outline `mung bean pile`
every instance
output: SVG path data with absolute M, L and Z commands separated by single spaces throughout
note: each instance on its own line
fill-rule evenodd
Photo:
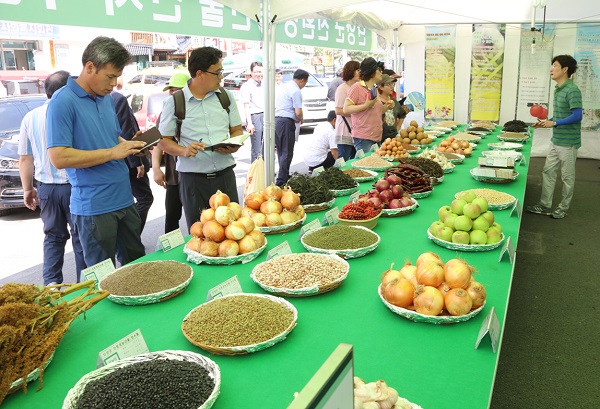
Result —
M 167 261 L 149 262 L 138 263 L 124 267 L 113 273 L 100 282 L 100 287 L 105 290 L 116 296 L 138 296 L 152 294 L 162 291 L 174 288 L 183 283 L 191 276 L 191 270 L 189 266 L 185 264 L 168 260 Z
M 462 192 L 458 194 L 459 197 L 463 194 L 467 192 L 472 192 L 478 197 L 485 199 L 488 203 L 493 205 L 509 203 L 514 201 L 516 199 L 511 195 L 492 189 L 482 188 L 480 189 L 470 189 Z
M 352 164 L 355 166 L 367 168 L 387 168 L 393 166 L 390 162 L 375 156 L 371 155 L 358 160 Z
M 330 167 L 318 174 L 315 178 L 319 180 L 322 185 L 328 186 L 329 189 L 334 190 L 339 190 L 350 189 L 356 187 L 357 183 L 351 176 L 347 175 L 338 168 Z
M 329 284 L 337 280 L 345 274 L 347 266 L 343 263 L 330 257 L 325 257 L 320 255 L 307 253 L 298 253 L 285 255 L 271 259 L 258 265 L 254 271 L 255 278 L 261 283 L 265 285 L 278 288 L 297 289 L 312 287 L 316 285 L 321 286 Z
M 367 230 L 362 229 L 349 226 L 339 225 L 333 225 L 324 227 L 308 233 L 303 236 L 302 241 L 309 246 L 322 249 L 335 250 L 358 249 L 367 247 L 377 242 L 377 235 Z
M 186 408 L 194 409 L 199 407 L 210 397 L 215 385 L 207 370 L 199 365 L 191 362 L 175 360 L 154 359 L 149 361 L 135 363 L 121 368 L 87 384 L 83 392 L 79 397 L 74 407 L 78 409 L 149 408 L 161 409 Z
M 305 175 L 294 173 L 287 183 L 287 185 L 291 187 L 294 192 L 300 195 L 300 203 L 301 205 L 325 203 L 331 201 L 334 197 L 333 193 L 329 190 L 330 188 L 326 185 L 322 179 L 315 177 L 315 178 Z
M 293 312 L 281 304 L 268 298 L 245 295 L 237 295 L 218 299 L 202 305 L 191 312 L 183 322 L 183 330 L 196 344 L 218 347 L 224 347 L 247 346 L 261 343 L 273 338 L 288 329 L 294 318 Z

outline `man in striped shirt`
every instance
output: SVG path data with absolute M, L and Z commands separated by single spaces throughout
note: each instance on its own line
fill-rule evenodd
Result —
M 24 191 L 24 203 L 30 210 L 35 210 L 38 203 L 41 210 L 40 214 L 45 235 L 43 249 L 43 279 L 44 285 L 57 284 L 63 283 L 63 268 L 65 246 L 69 236 L 70 227 L 76 266 L 76 278 L 79 283 L 80 273 L 86 266 L 83 256 L 83 250 L 78 235 L 73 229 L 69 205 L 71 189 L 65 169 L 56 169 L 50 161 L 47 151 L 46 134 L 46 114 L 49 101 L 55 91 L 66 85 L 69 75 L 67 71 L 57 71 L 46 78 L 44 86 L 48 99 L 45 104 L 27 113 L 21 124 L 19 145 L 18 152 L 20 156 L 20 176 Z M 33 186 L 33 180 L 34 176 L 37 182 L 37 192 Z
M 575 180 L 575 166 L 577 151 L 581 144 L 582 99 L 581 92 L 571 78 L 577 69 L 577 62 L 571 55 L 560 55 L 552 58 L 551 77 L 556 83 L 554 92 L 553 113 L 553 118 L 537 122 L 533 127 L 542 128 L 553 128 L 550 149 L 545 162 L 542 177 L 542 192 L 540 202 L 535 205 L 526 207 L 528 211 L 537 214 L 550 215 L 557 220 L 566 216 L 573 195 Z M 561 201 L 554 211 L 551 211 L 552 202 L 555 184 L 559 167 L 561 171 L 561 176 L 563 184 Z

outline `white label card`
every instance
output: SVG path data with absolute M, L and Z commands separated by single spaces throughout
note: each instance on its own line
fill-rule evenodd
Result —
M 323 218 L 322 225 L 325 226 L 331 225 L 340 223 L 339 222 L 338 218 L 337 220 L 337 215 L 338 215 L 340 211 L 338 207 L 335 207 L 326 212 Z
M 317 175 L 325 170 L 323 166 L 316 167 L 318 168 L 313 169 L 312 174 L 313 177 L 317 176 Z
M 373 144 L 370 149 L 371 152 L 373 152 L 377 151 L 380 147 L 378 144 Z
M 516 209 L 517 218 L 518 217 L 520 219 L 522 215 L 522 208 L 518 199 L 516 199 L 515 202 L 512 207 L 509 216 L 513 217 L 512 216 Z
M 340 168 L 344 167 L 346 163 L 344 158 L 343 157 L 339 157 L 335 162 L 334 166 Z
M 139 328 L 133 332 L 105 349 L 98 353 L 97 368 L 101 367 L 113 362 L 133 356 L 149 352 L 149 350 Z
M 87 280 L 94 280 L 97 285 L 101 280 L 116 269 L 111 259 L 107 259 L 103 261 L 85 269 L 81 271 L 82 276 Z
M 166 252 L 175 248 L 181 245 L 185 242 L 184 238 L 180 229 L 177 229 L 170 232 L 160 236 L 159 239 L 163 252 Z
M 318 218 L 302 226 L 299 233 L 298 240 L 301 240 L 302 236 L 308 232 L 322 227 L 320 222 Z
M 269 260 L 276 257 L 287 254 L 292 254 L 292 251 L 290 246 L 287 240 L 286 240 L 272 249 L 267 253 L 266 260 Z
M 360 158 L 359 159 L 364 157 L 365 155 L 364 151 L 361 149 L 359 149 L 356 153 L 356 158 Z
M 206 301 L 209 301 L 213 299 L 222 297 L 226 295 L 239 293 L 243 293 L 241 286 L 236 274 L 234 276 L 218 285 L 210 289 L 207 296 Z
M 510 264 L 514 264 L 515 258 L 515 249 L 510 236 L 509 236 L 502 248 L 498 261 L 500 262 L 504 256 L 505 252 L 508 252 Z
M 479 346 L 484 337 L 488 334 L 491 342 L 493 352 L 495 353 L 497 350 L 499 340 L 500 330 L 500 324 L 494 307 L 492 307 L 490 311 L 484 320 L 479 331 L 478 337 L 475 345 L 475 349 L 478 349 Z
M 355 191 L 357 192 L 352 193 L 349 197 L 349 201 L 353 203 L 355 203 L 357 201 L 361 194 L 360 190 Z

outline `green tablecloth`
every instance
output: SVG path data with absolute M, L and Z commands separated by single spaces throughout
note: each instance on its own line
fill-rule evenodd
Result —
M 482 253 L 458 252 L 439 247 L 427 239 L 427 228 L 437 217 L 437 210 L 452 201 L 456 191 L 472 188 L 492 188 L 514 195 L 522 204 L 526 183 L 528 165 L 518 165 L 519 179 L 509 184 L 487 184 L 473 180 L 469 172 L 488 143 L 499 142 L 495 133 L 485 138 L 463 164 L 457 166 L 434 191 L 430 197 L 419 200 L 420 207 L 410 215 L 397 218 L 381 218 L 375 230 L 383 238 L 377 250 L 364 257 L 350 260 L 350 273 L 345 283 L 333 292 L 306 298 L 287 298 L 298 310 L 298 324 L 285 341 L 258 353 L 242 356 L 210 356 L 221 367 L 222 391 L 213 408 L 285 408 L 340 342 L 353 344 L 355 357 L 355 374 L 368 382 L 383 379 L 404 397 L 426 408 L 486 408 L 491 395 L 499 354 L 493 352 L 488 339 L 476 350 L 474 346 L 481 324 L 491 307 L 495 307 L 501 326 L 505 319 L 513 270 L 507 256 L 499 263 L 500 249 Z M 285 234 L 268 235 L 268 247 L 258 259 L 246 265 L 221 266 L 193 265 L 195 277 L 184 293 L 164 303 L 134 307 L 119 305 L 105 300 L 89 311 L 86 319 L 78 318 L 65 336 L 44 376 L 44 388 L 37 393 L 38 382 L 31 383 L 27 395 L 20 391 L 6 398 L 4 406 L 8 408 L 59 408 L 69 389 L 85 374 L 95 369 L 98 352 L 139 328 L 150 350 L 179 349 L 210 355 L 189 343 L 181 332 L 181 320 L 193 308 L 205 301 L 209 289 L 237 274 L 244 292 L 264 293 L 249 277 L 252 267 L 265 259 L 268 250 L 287 239 L 294 253 L 304 251 L 296 230 Z M 449 325 L 435 325 L 412 322 L 393 313 L 384 306 L 377 293 L 381 275 L 394 261 L 399 269 L 406 259 L 415 263 L 419 254 L 430 250 L 438 253 L 444 261 L 460 256 L 479 271 L 475 277 L 487 288 L 487 304 L 483 312 L 470 321 Z M 509 216 L 510 210 L 493 211 L 505 234 L 517 243 L 520 221 L 515 214 Z M 157 252 L 148 255 L 139 261 L 170 259 L 185 262 L 186 257 L 181 247 L 167 253 Z M 323 212 L 308 213 L 307 222 L 324 216 Z M 349 198 L 339 197 L 335 204 L 341 208 Z M 528 161 L 530 145 L 524 145 L 523 153 Z M 362 183 L 362 192 L 370 188 L 370 183 Z

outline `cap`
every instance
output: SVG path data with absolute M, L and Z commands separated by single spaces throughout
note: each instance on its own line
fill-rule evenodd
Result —
M 361 75 L 369 75 L 373 73 L 378 69 L 383 69 L 384 63 L 380 61 L 376 61 L 375 59 L 371 57 L 366 57 L 361 63 L 360 67 Z
M 402 76 L 398 74 L 396 74 L 394 70 L 390 69 L 384 69 L 383 72 L 383 74 L 388 74 L 391 78 L 396 79 L 401 78 Z
M 189 78 L 191 78 L 189 74 L 185 73 L 181 72 L 183 73 L 177 73 L 172 75 L 170 79 L 168 84 L 163 88 L 163 91 L 166 91 L 170 88 L 184 88 Z
M 390 77 L 390 75 L 386 74 L 382 74 L 382 78 L 378 83 L 378 85 L 386 85 L 395 83 L 397 80 L 394 78 Z

